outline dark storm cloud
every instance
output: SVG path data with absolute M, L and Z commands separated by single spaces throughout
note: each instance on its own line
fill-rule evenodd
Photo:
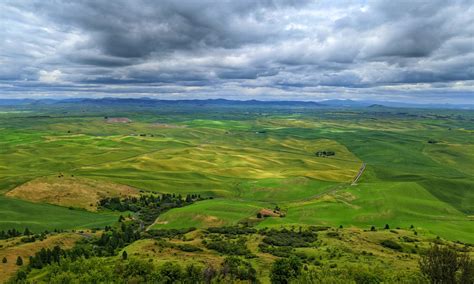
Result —
M 222 97 L 249 99 L 296 99 L 313 100 L 329 98 L 396 99 L 404 100 L 409 97 L 414 100 L 474 100 L 474 4 L 470 1 L 273 1 L 212 1 L 208 0 L 194 1 L 153 1 L 149 0 L 127 1 L 9 1 L 0 3 L 0 96 L 10 96 L 98 96 L 116 94 L 132 96 L 146 94 L 169 98 Z
M 37 11 L 65 28 L 79 29 L 87 33 L 91 38 L 89 44 L 100 49 L 107 55 L 127 58 L 148 56 L 154 53 L 158 55 L 179 50 L 186 50 L 210 47 L 237 48 L 246 43 L 253 43 L 265 41 L 281 32 L 280 27 L 272 27 L 267 23 L 268 12 L 302 5 L 306 1 L 156 1 L 96 1 L 62 2 L 61 3 L 44 1 L 37 2 L 34 6 Z

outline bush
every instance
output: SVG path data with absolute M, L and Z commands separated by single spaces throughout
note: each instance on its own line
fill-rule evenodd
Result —
M 449 247 L 442 247 L 438 245 L 434 245 L 422 256 L 419 263 L 421 272 L 433 283 L 474 283 L 474 264 L 468 253 L 460 253 L 454 249 Z
M 183 276 L 183 273 L 181 268 L 178 264 L 170 263 L 172 262 L 167 262 L 162 266 L 160 270 L 160 274 L 163 279 L 164 284 L 165 283 L 176 283 L 180 281 Z
M 311 246 L 311 244 L 317 240 L 317 234 L 310 230 L 302 231 L 296 232 L 298 231 L 292 231 L 285 229 L 279 231 L 273 229 L 261 233 L 265 235 L 263 242 L 269 245 L 278 246 L 303 247 L 307 247 Z
M 207 229 L 207 232 L 210 233 L 220 234 L 227 235 L 242 235 L 253 234 L 257 232 L 257 230 L 253 228 L 249 227 L 231 226 L 227 227 L 212 227 Z
M 187 252 L 195 252 L 202 251 L 202 249 L 193 245 L 187 244 L 179 244 L 181 245 L 176 245 L 176 248 L 182 251 Z
M 235 279 L 244 280 L 248 280 L 254 283 L 257 279 L 256 275 L 256 271 L 249 262 L 243 260 L 234 256 L 230 256 L 232 257 L 227 257 L 224 261 L 222 265 L 221 273 L 224 278 L 229 277 L 233 280 Z
M 18 256 L 16 263 L 16 265 L 21 266 L 23 265 L 23 260 L 21 256 Z
M 211 249 L 219 252 L 223 254 L 232 255 L 253 256 L 249 249 L 247 248 L 245 239 L 239 239 L 235 241 L 231 240 L 212 240 L 206 243 L 205 246 L 209 249 Z
M 294 256 L 290 256 L 292 257 L 279 259 L 274 262 L 272 266 L 270 277 L 272 283 L 285 284 L 290 283 L 290 281 L 297 278 L 301 273 L 302 263 L 300 259 Z
M 398 251 L 402 251 L 402 246 L 400 245 L 396 242 L 392 240 L 383 240 L 381 243 L 382 246 L 388 248 Z

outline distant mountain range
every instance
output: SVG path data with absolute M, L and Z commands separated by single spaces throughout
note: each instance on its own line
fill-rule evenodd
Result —
M 185 105 L 208 106 L 262 106 L 260 107 L 269 106 L 310 107 L 322 107 L 345 108 L 382 108 L 386 107 L 399 108 L 422 108 L 445 109 L 474 109 L 474 104 L 424 104 L 406 103 L 386 101 L 382 102 L 378 101 L 366 101 L 344 100 L 335 99 L 316 102 L 312 101 L 272 101 L 250 100 L 205 99 L 173 100 L 161 100 L 144 97 L 145 98 L 121 98 L 107 97 L 97 99 L 83 98 L 61 99 L 41 99 L 37 100 L 31 99 L 0 99 L 0 106 L 31 105 L 66 104 L 84 104 L 107 105 L 144 105 L 148 106 L 159 105 Z

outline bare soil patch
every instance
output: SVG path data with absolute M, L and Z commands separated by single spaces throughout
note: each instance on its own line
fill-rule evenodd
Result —
M 262 209 L 258 212 L 264 217 L 279 217 L 285 215 L 282 212 L 269 209 L 265 208 L 263 209 Z
M 130 123 L 133 121 L 128 118 L 124 117 L 119 117 L 115 118 L 108 118 L 106 119 L 106 123 Z
M 152 124 L 154 127 L 161 128 L 186 128 L 186 126 L 172 124 L 160 123 L 154 123 Z

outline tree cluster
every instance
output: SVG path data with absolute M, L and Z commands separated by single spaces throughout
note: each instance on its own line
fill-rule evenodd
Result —
M 318 151 L 314 154 L 318 157 L 323 157 L 334 156 L 335 154 L 335 152 L 333 151 L 328 151 L 324 150 L 322 151 Z
M 129 211 L 137 213 L 138 217 L 142 220 L 145 225 L 149 225 L 153 223 L 160 214 L 167 210 L 178 207 L 189 205 L 198 200 L 202 200 L 201 196 L 196 194 L 189 194 L 184 197 L 180 195 L 170 194 L 154 195 L 156 194 L 143 194 L 138 197 L 127 197 L 123 198 L 115 197 L 109 197 L 101 199 L 98 203 L 99 208 L 123 212 Z

